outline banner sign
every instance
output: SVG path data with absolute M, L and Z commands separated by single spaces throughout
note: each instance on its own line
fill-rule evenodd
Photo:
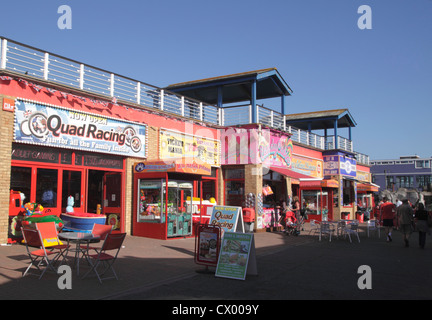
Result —
M 269 132 L 264 131 L 261 137 L 258 150 L 260 159 L 262 163 L 268 166 L 278 166 L 286 168 L 291 168 L 292 162 L 292 157 L 293 147 L 292 140 L 287 136 L 282 136 L 274 135 Z
M 324 176 L 338 175 L 339 174 L 347 176 L 356 177 L 357 169 L 356 160 L 354 159 L 337 155 L 332 155 L 330 156 L 324 156 Z
M 70 149 L 81 150 L 119 155 L 145 158 L 147 156 L 146 147 L 146 138 L 147 126 L 143 124 L 139 124 L 132 122 L 121 121 L 89 113 L 76 111 L 58 107 L 45 105 L 27 101 L 17 100 L 15 106 L 14 142 L 18 142 Z
M 210 165 L 215 166 L 220 166 L 220 149 L 218 140 L 185 134 L 180 132 L 163 129 L 161 127 L 160 132 L 160 159 L 183 158 L 181 157 L 190 158 L 197 158 Z
M 222 235 L 226 232 L 233 232 L 237 231 L 237 227 L 241 232 L 244 232 L 244 228 L 242 211 L 242 207 L 224 206 L 217 206 L 217 205 L 213 207 L 213 211 L 210 220 L 210 224 L 220 226 L 222 231 Z
M 257 275 L 257 270 L 255 248 L 254 237 L 252 233 L 243 233 L 225 232 L 223 238 L 216 270 L 215 276 L 244 280 L 246 276 L 246 274 Z

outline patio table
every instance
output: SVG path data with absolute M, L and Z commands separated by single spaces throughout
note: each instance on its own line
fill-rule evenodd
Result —
M 93 240 L 98 240 L 101 238 L 97 235 L 91 234 L 92 233 L 74 232 L 63 232 L 58 235 L 60 239 L 67 240 L 69 246 L 69 242 L 73 242 L 76 243 L 76 248 L 72 250 L 67 249 L 66 256 L 70 250 L 75 252 L 74 265 L 76 265 L 77 271 L 77 275 L 79 275 L 79 267 L 80 253 L 81 253 L 86 256 L 87 250 L 82 250 L 81 245 L 82 243 L 86 243 L 88 248 L 88 244 Z

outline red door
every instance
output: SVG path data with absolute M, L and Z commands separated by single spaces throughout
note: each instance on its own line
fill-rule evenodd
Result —
M 107 224 L 114 225 L 113 230 L 121 230 L 122 224 L 122 173 L 113 172 L 111 173 L 108 172 L 104 174 L 103 185 L 103 198 L 102 213 L 107 216 Z

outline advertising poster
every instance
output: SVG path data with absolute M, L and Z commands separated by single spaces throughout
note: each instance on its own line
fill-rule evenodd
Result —
M 130 122 L 120 121 L 90 113 L 73 111 L 68 109 L 40 104 L 21 100 L 17 100 L 15 106 L 14 141 L 24 143 L 79 150 L 106 153 L 117 155 L 139 157 L 146 157 L 146 125 Z
M 219 254 L 220 244 L 220 229 L 218 226 L 206 225 L 199 225 L 197 228 L 196 245 L 195 262 L 198 264 L 212 266 L 216 266 Z
M 219 166 L 220 164 L 220 152 L 219 141 L 213 139 L 190 135 L 175 131 L 160 128 L 160 159 L 185 158 L 197 158 L 210 165 Z
M 242 211 L 241 207 L 225 206 L 217 206 L 217 205 L 213 207 L 212 214 L 210 220 L 210 224 L 219 226 L 221 228 L 222 236 L 223 236 L 225 232 L 235 232 L 237 231 L 244 232 L 244 228 Z
M 223 237 L 217 266 L 215 276 L 243 280 L 246 278 L 246 274 L 257 275 L 255 247 L 253 234 L 247 233 L 248 234 L 243 233 L 225 232 Z

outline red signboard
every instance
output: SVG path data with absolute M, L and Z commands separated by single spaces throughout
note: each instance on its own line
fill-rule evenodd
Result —
M 14 112 L 15 108 L 15 100 L 6 98 L 4 98 L 3 101 L 3 110 L 5 111 Z
M 220 227 L 216 225 L 199 224 L 197 227 L 195 241 L 195 263 L 208 266 L 215 266 L 217 265 L 220 247 Z

